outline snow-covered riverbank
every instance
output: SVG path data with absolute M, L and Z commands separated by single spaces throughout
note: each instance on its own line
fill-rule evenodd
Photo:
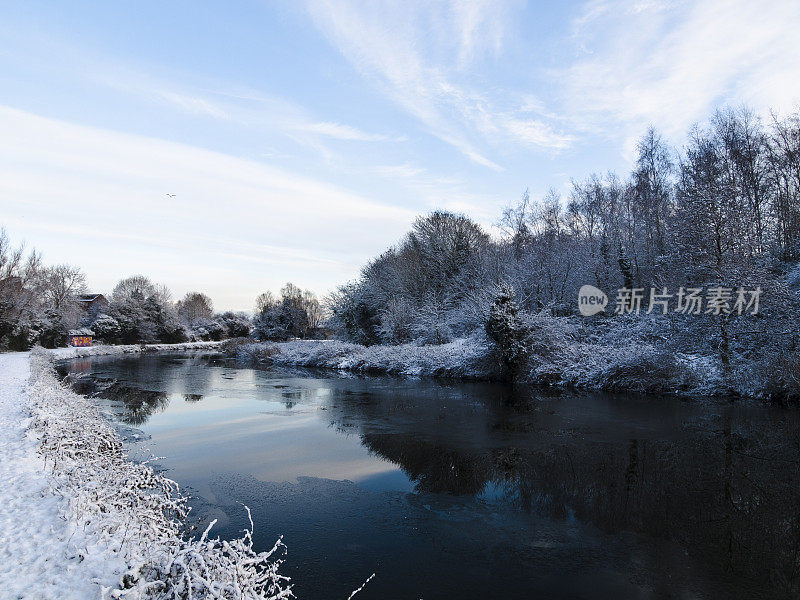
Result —
M 429 376 L 476 380 L 490 380 L 500 377 L 498 365 L 490 358 L 490 350 L 484 342 L 474 339 L 460 339 L 448 344 L 419 346 L 414 344 L 366 346 L 334 340 L 301 340 L 286 342 L 247 342 L 234 340 L 223 344 L 223 351 L 229 356 L 245 361 L 294 367 L 308 367 L 376 374 L 386 374 L 406 376 Z
M 186 533 L 187 506 L 175 483 L 155 473 L 149 465 L 128 461 L 117 434 L 95 403 L 70 391 L 59 382 L 52 367 L 53 355 L 63 358 L 84 354 L 35 350 L 30 353 L 0 354 L 0 526 L 0 587 L 3 597 L 40 599 L 135 598 L 228 598 L 255 599 L 288 597 L 287 581 L 276 573 L 280 562 L 273 553 L 254 553 L 249 534 L 228 542 L 208 538 L 208 532 L 191 540 Z M 124 347 L 113 347 L 114 353 L 97 346 L 92 354 L 118 353 Z
M 0 354 L 0 591 L 7 598 L 81 599 L 98 597 L 101 586 L 114 586 L 126 566 L 104 548 L 100 539 L 85 534 L 83 530 L 63 517 L 69 512 L 69 499 L 54 491 L 52 478 L 47 474 L 44 456 L 39 453 L 39 440 L 30 432 L 31 408 L 25 388 L 30 372 L 28 353 Z
M 87 347 L 68 347 L 52 349 L 47 351 L 56 359 L 64 359 L 106 355 L 129 354 L 142 352 L 173 351 L 214 350 L 220 348 L 224 342 L 216 341 L 202 341 L 171 344 L 143 344 L 121 345 L 98 345 Z
M 754 365 L 742 364 L 725 375 L 718 356 L 677 352 L 643 334 L 619 340 L 563 334 L 559 331 L 541 329 L 535 337 L 517 381 L 528 384 L 591 391 L 629 392 L 687 397 L 717 397 L 738 396 L 770 400 L 769 379 L 762 373 L 755 372 Z M 440 345 L 420 345 L 414 344 L 365 346 L 341 341 L 300 340 L 285 342 L 259 342 L 232 340 L 223 344 L 222 350 L 225 355 L 242 361 L 292 367 L 310 367 L 369 374 L 442 377 L 466 380 L 502 380 L 502 371 L 489 342 L 476 335 Z M 770 376 L 777 382 L 780 373 L 774 372 Z

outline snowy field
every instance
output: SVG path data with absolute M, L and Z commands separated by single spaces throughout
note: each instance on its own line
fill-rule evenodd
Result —
M 39 453 L 39 440 L 29 429 L 32 420 L 31 409 L 26 392 L 26 385 L 30 372 L 29 353 L 0 354 L 0 566 L 0 588 L 4 597 L 34 599 L 82 599 L 98 597 L 102 586 L 114 586 L 126 566 L 103 547 L 99 540 L 87 536 L 65 517 L 69 511 L 68 499 L 59 495 L 53 488 L 53 482 L 47 474 L 44 456 Z
M 254 553 L 249 532 L 228 542 L 211 538 L 208 531 L 193 537 L 187 533 L 188 506 L 176 483 L 154 472 L 148 464 L 128 461 L 116 432 L 96 405 L 61 385 L 51 365 L 54 357 L 132 352 L 134 347 L 105 347 L 0 354 L 0 595 L 4 598 L 22 598 L 29 600 L 111 598 L 163 599 L 170 598 L 216 598 L 255 599 L 291 597 L 289 583 L 277 572 L 283 547 L 279 541 L 269 553 Z M 187 344 L 156 349 L 207 349 L 211 344 Z

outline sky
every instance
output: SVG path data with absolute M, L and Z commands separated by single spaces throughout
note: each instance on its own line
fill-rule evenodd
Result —
M 800 105 L 800 2 L 793 0 L 524 2 L 519 0 L 275 1 L 204 2 L 199 0 L 87 2 L 0 1 L 0 221 L 13 241 L 37 248 L 49 264 L 67 262 L 84 268 L 91 291 L 109 292 L 120 278 L 140 273 L 171 288 L 176 299 L 192 289 L 207 292 L 219 310 L 250 310 L 258 292 L 279 290 L 287 280 L 322 295 L 354 277 L 369 259 L 400 240 L 416 216 L 440 208 L 464 213 L 491 230 L 502 211 L 528 188 L 535 199 L 553 188 L 567 198 L 571 181 L 613 169 L 625 177 L 635 158 L 636 141 L 651 124 L 679 148 L 693 123 L 704 121 L 717 107 L 746 104 L 766 117 L 772 108 L 782 115 Z

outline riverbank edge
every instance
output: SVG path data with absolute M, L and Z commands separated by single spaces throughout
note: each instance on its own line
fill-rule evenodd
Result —
M 606 392 L 669 396 L 687 399 L 732 399 L 773 400 L 746 368 L 736 378 L 728 375 L 717 357 L 668 351 L 654 344 L 609 346 L 595 343 L 562 345 L 556 352 L 548 348 L 530 353 L 524 370 L 515 380 L 517 384 L 553 389 L 590 392 Z M 283 342 L 258 342 L 247 339 L 234 339 L 223 342 L 220 349 L 225 357 L 249 364 L 312 368 L 368 375 L 388 375 L 404 377 L 427 377 L 468 381 L 507 381 L 489 342 L 479 337 L 459 339 L 443 345 L 418 345 L 414 344 L 365 346 L 336 340 L 298 340 Z
M 234 339 L 223 342 L 220 350 L 226 358 L 249 364 L 312 368 L 341 372 L 348 372 L 366 375 L 387 375 L 405 377 L 428 377 L 469 381 L 501 381 L 503 376 L 498 364 L 493 360 L 490 347 L 478 340 L 460 339 L 447 344 L 419 346 L 414 344 L 365 346 L 336 340 L 296 340 L 284 342 L 260 342 L 244 339 Z
M 291 598 L 290 580 L 276 572 L 283 561 L 277 557 L 283 546 L 279 540 L 270 552 L 255 553 L 252 547 L 252 526 L 241 538 L 225 541 L 209 538 L 209 532 L 214 523 L 199 537 L 189 537 L 188 502 L 175 482 L 157 473 L 146 463 L 130 462 L 116 431 L 96 403 L 71 391 L 59 380 L 54 368 L 54 360 L 90 356 L 164 350 L 183 351 L 214 348 L 217 342 L 127 347 L 119 346 L 30 351 L 30 377 L 24 391 L 31 417 L 27 432 L 38 439 L 38 450 L 43 459 L 51 495 L 61 498 L 59 518 L 67 523 L 74 561 L 99 565 L 93 570 L 105 576 L 93 578 L 102 598 L 124 599 L 133 598 L 200 597 L 205 593 L 215 597 L 232 593 L 241 600 Z M 110 582 L 109 571 L 118 579 Z
M 99 345 L 84 347 L 66 347 L 43 350 L 56 360 L 66 360 L 74 358 L 81 358 L 95 356 L 104 356 L 122 354 L 128 354 L 171 351 L 176 352 L 200 350 L 219 350 L 222 346 L 224 341 L 201 341 L 199 342 L 188 342 L 172 344 L 142 344 L 120 345 Z

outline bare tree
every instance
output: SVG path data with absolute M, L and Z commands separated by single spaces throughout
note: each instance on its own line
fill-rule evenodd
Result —
M 148 297 L 155 295 L 157 291 L 157 286 L 148 278 L 143 275 L 134 275 L 120 281 L 115 287 L 112 293 L 111 300 L 113 303 L 120 304 L 129 300 L 133 297 L 141 298 L 143 300 Z
M 188 292 L 183 299 L 176 302 L 176 309 L 181 318 L 189 325 L 193 325 L 199 321 L 205 319 L 209 319 L 213 317 L 213 304 L 211 298 L 205 294 L 198 292 Z
M 272 307 L 276 304 L 276 300 L 274 296 L 271 291 L 267 291 L 262 293 L 257 296 L 255 303 L 255 311 L 257 314 L 263 312 L 267 309 Z
M 47 305 L 56 310 L 61 310 L 65 308 L 68 303 L 75 301 L 77 295 L 86 292 L 86 276 L 80 268 L 71 266 L 67 264 L 61 264 L 46 269 L 45 273 L 46 287 L 44 295 Z

